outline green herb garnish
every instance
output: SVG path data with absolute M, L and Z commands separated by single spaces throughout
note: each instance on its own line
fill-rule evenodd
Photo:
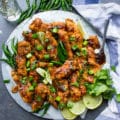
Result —
M 69 41 L 75 41 L 76 38 L 74 36 L 70 36 L 69 39 Z
M 73 102 L 69 101 L 68 100 L 67 107 L 69 109 L 73 107 Z
M 77 81 L 73 83 L 71 83 L 72 86 L 79 87 L 79 83 Z
M 37 45 L 36 48 L 36 50 L 40 51 L 44 49 L 42 45 Z
M 58 53 L 59 54 L 57 54 L 59 59 L 61 63 L 64 63 L 67 58 L 68 57 L 67 52 L 62 41 L 59 41 L 57 49 Z
M 120 102 L 120 94 L 117 94 L 116 97 L 116 101 L 119 102 Z
M 58 33 L 58 27 L 53 27 L 55 28 L 52 28 L 51 32 L 54 33 Z
M 49 60 L 50 59 L 50 55 L 49 54 L 45 54 L 44 57 L 45 60 Z
M 60 102 L 61 99 L 60 96 L 58 96 L 54 99 L 58 102 Z
M 8 79 L 2 81 L 5 83 L 10 83 L 10 80 Z
M 57 90 L 53 87 L 55 86 L 50 86 L 50 91 L 53 93 L 57 92 L 55 91 Z
M 34 86 L 30 86 L 29 89 L 29 91 L 34 91 Z
M 78 45 L 73 45 L 72 48 L 73 51 L 75 51 L 79 48 Z
M 32 34 L 32 38 L 37 39 L 38 38 L 38 34 L 37 33 L 33 33 L 35 34 Z

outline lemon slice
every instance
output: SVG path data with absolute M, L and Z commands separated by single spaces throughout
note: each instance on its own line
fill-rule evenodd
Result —
M 72 120 L 76 118 L 78 116 L 69 111 L 69 109 L 65 108 L 61 111 L 61 112 L 64 118 L 68 120 Z
M 83 101 L 85 105 L 87 108 L 93 110 L 91 109 L 95 109 L 100 106 L 103 100 L 102 96 L 101 95 L 99 96 L 94 96 L 87 95 L 83 96 Z
M 78 115 L 82 114 L 86 109 L 86 108 L 82 100 L 81 100 L 77 102 L 73 102 L 73 104 L 72 108 L 69 109 L 73 114 Z

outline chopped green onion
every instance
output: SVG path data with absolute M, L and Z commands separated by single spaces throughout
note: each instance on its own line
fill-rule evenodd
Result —
M 94 73 L 94 71 L 92 70 L 88 70 L 88 74 L 91 75 L 95 74 Z
M 32 55 L 33 54 L 29 53 L 26 55 L 26 59 L 27 57 L 28 59 L 32 57 Z
M 88 55 L 87 54 L 87 49 L 85 48 L 81 48 L 81 51 L 84 56 Z
M 47 37 L 45 40 L 46 43 L 50 41 L 49 40 Z
M 54 99 L 58 102 L 60 102 L 61 99 L 60 96 L 58 96 Z
M 54 64 L 53 63 L 49 63 L 49 65 L 51 68 Z
M 5 83 L 10 83 L 10 80 L 8 79 L 2 81 Z
M 43 50 L 43 46 L 41 45 L 37 45 L 36 48 L 36 50 L 40 51 Z
M 73 52 L 74 51 L 78 49 L 78 45 L 73 45 L 72 48 Z
M 47 46 L 47 50 L 51 50 L 53 47 L 54 46 L 51 45 Z
M 24 77 L 20 80 L 22 84 L 26 84 L 27 83 L 26 79 L 27 81 L 27 77 Z
M 53 63 L 55 65 L 61 65 L 63 64 L 59 61 L 51 61 L 51 63 Z
M 30 67 L 30 61 L 27 61 L 26 66 L 27 68 Z
M 36 101 L 40 102 L 42 98 L 40 97 L 42 96 L 37 96 L 36 99 Z
M 70 36 L 69 39 L 69 41 L 75 41 L 75 37 L 74 36 Z
M 36 33 L 32 34 L 32 38 L 36 39 L 37 37 L 38 39 L 38 35 L 39 34 Z
M 30 68 L 28 68 L 25 70 L 30 71 Z
M 86 40 L 84 40 L 83 43 L 84 46 L 87 46 L 88 45 L 88 41 Z
M 45 34 L 44 32 L 38 32 L 37 35 L 38 33 L 38 37 L 41 42 L 42 46 L 43 44 L 44 46 Z
M 33 91 L 34 90 L 34 86 L 30 86 L 29 89 L 29 91 Z
M 78 56 L 80 56 L 80 52 L 79 53 L 78 51 L 74 53 Z
M 65 103 L 59 103 L 58 107 L 59 107 L 60 110 L 66 107 Z
M 73 83 L 71 83 L 72 86 L 79 87 L 79 83 L 77 81 Z
M 73 102 L 69 101 L 68 100 L 67 107 L 69 109 L 73 107 Z
M 33 81 L 33 76 L 30 76 L 29 79 L 30 82 Z
M 52 30 L 52 33 L 58 33 L 58 27 L 54 27 Z
M 50 60 L 50 55 L 49 54 L 45 54 L 44 57 L 44 59 L 48 60 L 49 58 Z
M 31 67 L 31 70 L 35 70 L 36 66 L 37 67 L 36 63 L 33 63 Z
M 50 86 L 50 91 L 53 93 L 57 92 L 56 91 L 54 87 L 55 86 Z
M 80 72 L 78 73 L 83 74 L 84 72 L 84 70 L 82 69 L 78 71 Z
M 36 82 L 33 82 L 32 85 L 34 88 L 38 85 L 37 84 Z

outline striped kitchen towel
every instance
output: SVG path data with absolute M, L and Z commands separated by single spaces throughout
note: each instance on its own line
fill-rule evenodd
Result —
M 113 85 L 116 89 L 118 94 L 119 92 L 120 94 L 120 5 L 115 3 L 109 3 L 103 4 L 99 3 L 99 0 L 74 0 L 73 4 L 77 11 L 81 14 L 87 19 L 98 29 L 102 32 L 104 28 L 104 24 L 106 19 L 110 19 L 110 21 L 107 34 L 107 45 L 109 50 L 110 58 L 110 66 L 116 66 L 116 72 L 111 71 L 111 74 L 113 81 L 114 84 Z M 120 103 L 117 103 L 114 98 L 108 102 L 108 107 L 104 108 L 106 109 L 101 113 L 100 114 L 95 120 L 120 120 Z M 93 3 L 95 4 L 90 4 Z M 100 4 L 97 4 L 98 3 Z

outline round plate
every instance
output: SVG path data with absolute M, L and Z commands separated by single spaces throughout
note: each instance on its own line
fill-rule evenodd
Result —
M 85 22 L 82 18 L 75 14 L 70 12 L 61 11 L 59 10 L 55 10 L 57 11 L 52 11 L 42 12 L 35 15 L 29 18 L 23 22 L 18 26 L 16 28 L 11 34 L 6 42 L 6 45 L 7 43 L 10 47 L 10 40 L 14 37 L 18 38 L 18 42 L 19 41 L 23 40 L 22 32 L 28 30 L 29 30 L 29 26 L 32 21 L 36 18 L 41 18 L 42 20 L 43 21 L 49 23 L 49 22 L 58 21 L 65 21 L 66 17 L 67 18 L 73 19 L 76 23 L 77 22 L 79 21 L 82 25 L 84 32 L 85 30 L 86 36 L 86 37 L 90 35 L 96 35 L 95 31 Z M 31 112 L 31 106 L 24 102 L 23 101 L 20 95 L 18 94 L 20 93 L 13 93 L 12 94 L 11 89 L 14 85 L 15 87 L 15 83 L 11 76 L 11 69 L 8 65 L 3 62 L 2 65 L 2 71 L 3 79 L 10 79 L 10 83 L 9 84 L 5 84 L 7 88 L 8 91 L 14 100 L 24 109 L 29 112 Z M 58 119 L 62 120 L 63 118 L 60 112 L 60 111 L 55 109 L 51 106 L 47 113 L 43 118 L 54 119 Z M 107 47 L 105 47 L 106 61 L 105 67 L 107 65 L 109 65 L 109 53 Z M 33 113 L 34 115 L 39 116 L 40 116 L 40 113 Z M 101 43 L 101 38 L 99 37 L 100 45 Z M 6 57 L 4 55 L 4 53 L 2 57 Z

